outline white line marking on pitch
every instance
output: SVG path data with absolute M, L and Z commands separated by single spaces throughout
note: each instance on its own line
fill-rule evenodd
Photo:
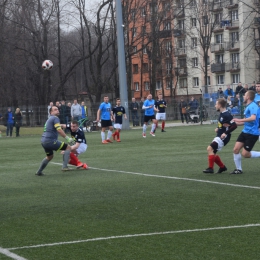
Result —
M 16 260 L 28 260 L 18 255 L 11 252 L 7 249 L 1 248 L 0 246 L 0 254 L 2 254 Z
M 245 224 L 247 225 L 233 226 L 220 227 L 208 228 L 197 229 L 185 230 L 170 231 L 162 232 L 146 233 L 136 234 L 132 234 L 116 236 L 104 237 L 94 238 L 90 239 L 73 241 L 61 242 L 45 244 L 41 244 L 32 246 L 27 246 L 12 248 L 7 249 L 9 250 L 13 250 L 24 249 L 33 248 L 46 247 L 63 245 L 72 244 L 82 243 L 89 242 L 107 240 L 125 238 L 141 237 L 148 236 L 152 236 L 163 235 L 172 234 L 185 233 L 198 232 L 209 231 L 218 230 L 233 229 L 242 228 L 259 227 L 260 225 L 260 224 Z
M 211 181 L 197 179 L 185 178 L 169 176 L 165 176 L 157 175 L 147 174 L 132 172 L 116 170 L 103 169 L 99 168 L 89 167 L 89 169 L 98 170 L 102 171 L 115 172 L 129 174 L 137 175 L 141 176 L 158 178 L 173 179 L 178 180 L 182 180 L 198 182 L 205 183 L 215 184 L 228 186 L 244 188 L 256 189 L 260 190 L 260 187 L 258 186 L 254 186 L 242 185 L 238 184 L 226 183 Z M 53 164 L 59 165 L 63 165 L 60 163 L 50 162 Z

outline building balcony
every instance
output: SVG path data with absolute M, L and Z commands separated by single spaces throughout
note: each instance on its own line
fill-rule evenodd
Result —
M 222 23 L 223 22 L 218 22 L 220 23 L 216 23 L 213 28 L 213 32 L 215 33 L 222 32 L 224 31 L 224 27 Z
M 226 43 L 215 43 L 210 45 L 210 49 L 211 53 L 213 53 L 224 52 L 226 49 Z
M 256 27 L 260 27 L 260 17 L 255 17 L 254 20 L 254 26 Z
M 185 67 L 181 67 L 179 68 L 175 68 L 175 75 L 181 77 L 187 77 L 188 75 L 187 68 Z
M 218 73 L 225 72 L 225 63 L 215 63 L 211 65 L 211 72 L 214 73 Z
M 230 20 L 230 24 L 228 25 L 226 25 L 226 29 L 231 30 L 238 29 L 239 27 L 239 20 Z
M 229 62 L 231 63 L 226 63 L 226 72 L 235 72 L 240 70 L 240 62 Z
M 214 1 L 210 4 L 212 5 L 209 7 L 211 11 L 216 12 L 214 11 L 219 11 L 223 10 L 223 8 L 225 5 L 225 1 Z
M 254 4 L 257 6 L 260 6 L 260 0 L 254 0 Z
M 226 3 L 226 8 L 231 9 L 239 7 L 238 6 L 238 4 L 239 0 L 227 0 Z
M 185 13 L 184 8 L 175 8 L 173 12 L 174 19 L 175 18 L 181 18 L 185 17 Z
M 163 31 L 158 31 L 157 34 L 158 38 L 170 38 L 172 35 L 172 31 L 170 30 L 161 30 Z
M 258 38 L 259 39 L 255 39 L 255 48 L 258 49 L 260 48 L 260 39 Z
M 230 51 L 236 51 L 240 50 L 240 42 L 236 41 L 235 42 L 231 41 L 232 42 L 228 42 L 227 45 L 227 50 Z
M 177 57 L 186 56 L 186 50 L 187 52 L 186 48 L 175 48 L 174 51 L 174 56 Z
M 174 37 L 184 37 L 185 35 L 185 30 L 183 29 L 174 29 L 173 32 Z

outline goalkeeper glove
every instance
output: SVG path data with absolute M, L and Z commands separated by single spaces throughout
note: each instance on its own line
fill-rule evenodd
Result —
M 68 143 L 72 143 L 73 142 L 73 138 L 66 136 L 65 138 Z

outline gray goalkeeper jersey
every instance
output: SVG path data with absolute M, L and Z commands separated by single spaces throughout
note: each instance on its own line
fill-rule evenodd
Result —
M 48 142 L 59 139 L 58 138 L 58 134 L 57 129 L 61 127 L 60 125 L 60 121 L 58 117 L 56 116 L 50 116 L 46 122 L 44 126 L 44 131 L 42 135 L 41 141 L 42 143 L 47 142 Z

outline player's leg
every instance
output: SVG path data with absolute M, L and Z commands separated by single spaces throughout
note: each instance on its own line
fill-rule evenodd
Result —
M 161 116 L 162 123 L 162 127 L 161 132 L 167 132 L 164 130 L 165 126 L 166 114 L 167 113 L 162 113 L 162 118 Z
M 214 173 L 214 168 L 215 156 L 214 149 L 215 149 L 217 145 L 217 144 L 213 142 L 207 147 L 208 157 L 208 168 L 202 171 L 205 173 Z
M 62 171 L 66 171 L 71 170 L 68 167 L 69 160 L 70 158 L 71 146 L 63 142 L 62 141 L 61 148 L 60 146 L 59 150 L 64 150 L 63 158 L 63 162 Z
M 79 157 L 79 155 L 85 152 L 86 152 L 88 146 L 86 145 L 88 144 L 81 143 L 79 147 L 77 148 L 76 153 L 77 151 L 78 166 L 77 168 L 80 169 L 88 169 L 88 167 L 87 163 L 84 163 L 80 161 L 78 157 Z M 79 168 L 80 163 L 81 165 Z
M 154 133 L 156 129 L 156 125 L 158 122 L 155 118 L 155 116 L 153 116 L 152 121 L 152 126 L 150 134 L 153 136 L 155 136 Z
M 243 148 L 244 144 L 243 139 L 239 136 L 237 140 L 233 149 L 233 155 L 234 161 L 236 168 L 233 172 L 230 172 L 230 174 L 237 174 L 242 173 L 242 165 L 241 161 L 242 157 L 240 153 L 240 150 Z M 240 139 L 241 141 L 239 141 Z
M 122 128 L 122 124 L 118 124 L 117 127 L 117 133 L 116 131 L 117 135 L 117 142 L 121 142 L 120 136 L 120 132 Z
M 101 134 L 102 144 L 107 144 L 107 141 L 105 139 L 105 131 L 107 126 L 106 121 L 107 120 L 101 120 Z
M 146 137 L 146 132 L 147 126 L 149 119 L 149 117 L 145 116 L 144 117 L 143 131 L 142 135 L 145 139 Z
M 108 128 L 108 132 L 106 141 L 110 143 L 111 143 L 113 142 L 109 139 L 112 137 L 113 129 L 112 122 L 110 121 L 112 123 L 109 123 Z
M 36 173 L 36 175 L 40 176 L 44 176 L 43 171 L 51 160 L 53 159 L 53 151 L 50 147 L 48 143 L 48 145 L 44 144 L 42 144 L 43 147 L 45 151 L 46 155 L 46 156 L 42 161 Z

